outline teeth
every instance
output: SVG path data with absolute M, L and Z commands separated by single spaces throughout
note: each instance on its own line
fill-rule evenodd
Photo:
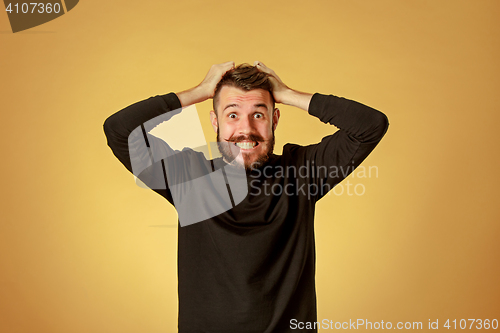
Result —
M 241 148 L 244 149 L 252 149 L 256 144 L 256 142 L 237 142 L 236 145 Z

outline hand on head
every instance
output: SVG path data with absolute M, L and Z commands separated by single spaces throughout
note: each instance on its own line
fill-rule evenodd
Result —
M 230 61 L 224 63 L 212 65 L 209 71 L 206 76 L 202 82 L 199 86 L 203 88 L 208 98 L 213 98 L 215 91 L 215 89 L 218 83 L 227 71 L 235 68 L 235 61 Z M 269 77 L 272 85 L 272 91 L 275 102 L 279 103 L 283 103 L 283 96 L 289 89 L 274 71 L 266 66 L 265 64 L 259 61 L 255 61 L 254 66 L 261 71 L 266 73 Z
M 269 75 L 272 86 L 272 91 L 275 102 L 279 103 L 283 103 L 283 96 L 289 89 L 277 75 L 274 71 L 266 66 L 266 65 L 259 61 L 255 61 L 253 65 L 259 69 L 259 70 L 268 74 Z
M 234 61 L 230 61 L 220 64 L 216 64 L 212 65 L 209 71 L 204 79 L 200 85 L 206 92 L 208 98 L 213 98 L 216 86 L 226 72 L 230 70 L 235 68 L 235 64 Z

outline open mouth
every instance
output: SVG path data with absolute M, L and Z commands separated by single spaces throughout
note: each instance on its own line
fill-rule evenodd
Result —
M 252 149 L 259 145 L 259 143 L 257 142 L 245 141 L 243 142 L 238 142 L 234 143 L 235 145 L 241 149 Z

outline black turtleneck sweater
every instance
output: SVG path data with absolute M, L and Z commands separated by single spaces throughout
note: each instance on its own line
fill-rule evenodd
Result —
M 109 117 L 103 125 L 109 146 L 123 165 L 156 192 L 164 197 L 177 208 L 181 222 L 178 231 L 178 262 L 179 332 L 241 333 L 246 332 L 297 332 L 297 323 L 316 322 L 314 213 L 316 202 L 357 167 L 370 153 L 386 133 L 389 123 L 385 114 L 360 103 L 331 95 L 313 94 L 308 112 L 322 121 L 336 126 L 340 129 L 317 144 L 306 146 L 288 144 L 284 146 L 282 155 L 272 155 L 267 162 L 258 169 L 246 173 L 246 187 L 243 192 L 235 186 L 227 186 L 230 199 L 229 208 L 225 207 L 215 190 L 208 186 L 181 186 L 187 182 L 220 171 L 226 184 L 232 184 L 233 171 L 220 157 L 208 162 L 201 153 L 188 149 L 173 152 L 166 142 L 147 133 L 159 122 L 167 120 L 179 113 L 181 108 L 180 101 L 174 93 L 155 96 L 127 107 Z M 184 215 L 191 219 L 188 225 L 181 223 Z M 168 161 L 172 155 L 179 157 L 176 161 Z M 219 211 L 209 212 L 213 206 L 219 207 Z M 319 326 L 315 329 L 302 331 L 315 332 Z

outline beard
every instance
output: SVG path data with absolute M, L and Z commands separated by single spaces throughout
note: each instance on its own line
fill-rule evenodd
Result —
M 227 163 L 240 166 L 245 168 L 245 170 L 251 170 L 261 167 L 270 157 L 274 150 L 275 141 L 274 128 L 272 130 L 272 138 L 269 140 L 265 140 L 259 135 L 249 135 L 233 136 L 226 141 L 220 141 L 219 127 L 217 130 L 217 146 L 223 158 Z M 243 161 L 243 165 L 237 162 L 236 158 L 240 150 L 237 146 L 232 144 L 246 140 L 257 142 L 259 145 L 267 143 L 267 149 L 252 159 L 253 154 L 242 153 Z

